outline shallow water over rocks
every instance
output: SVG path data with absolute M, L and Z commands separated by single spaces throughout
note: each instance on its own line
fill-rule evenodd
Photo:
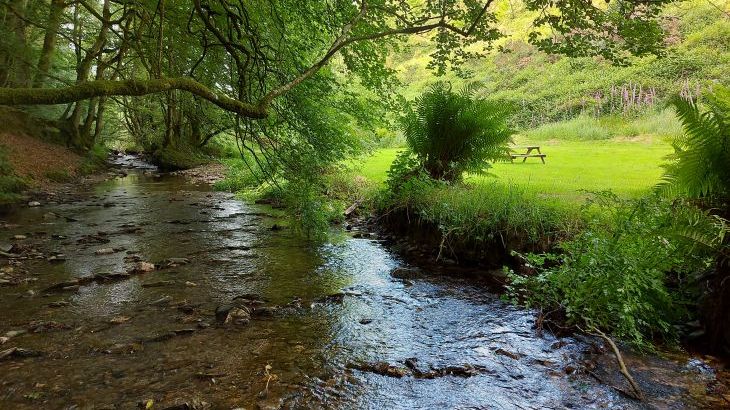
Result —
M 310 244 L 288 230 L 271 230 L 277 220 L 268 207 L 244 204 L 229 195 L 186 183 L 179 177 L 162 176 L 133 157 L 119 157 L 125 176 L 107 181 L 67 203 L 15 208 L 0 218 L 4 223 L 0 235 L 3 251 L 15 245 L 11 259 L 3 258 L 0 295 L 0 351 L 8 353 L 0 359 L 0 408 L 165 408 L 484 408 L 493 409 L 584 408 L 678 408 L 719 406 L 723 403 L 714 370 L 698 359 L 626 356 L 649 399 L 645 404 L 636 402 L 598 380 L 626 390 L 612 358 L 598 342 L 581 338 L 559 338 L 534 330 L 535 314 L 504 303 L 479 279 L 439 274 L 437 269 L 426 269 L 411 278 L 395 278 L 389 273 L 404 263 L 379 241 L 346 237 L 325 245 Z

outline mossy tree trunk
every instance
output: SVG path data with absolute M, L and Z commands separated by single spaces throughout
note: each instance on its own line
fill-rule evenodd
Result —
M 27 26 L 26 12 L 28 7 L 28 0 L 9 0 L 4 3 L 2 20 L 0 23 L 4 26 L 0 31 L 0 36 L 5 37 L 2 41 L 2 50 L 0 50 L 0 85 L 10 87 L 28 87 L 30 83 L 31 66 L 28 59 Z
M 48 19 L 46 25 L 43 44 L 37 67 L 37 71 L 33 83 L 33 87 L 42 87 L 48 75 L 52 65 L 53 57 L 56 47 L 56 41 L 61 21 L 61 17 L 66 6 L 65 0 L 51 0 Z

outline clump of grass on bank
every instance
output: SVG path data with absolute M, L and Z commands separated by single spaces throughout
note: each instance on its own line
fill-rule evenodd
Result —
M 357 201 L 362 202 L 375 196 L 378 186 L 372 183 L 345 166 L 337 166 L 322 172 L 321 177 L 313 181 L 287 181 L 279 179 L 275 181 L 264 173 L 250 158 L 248 164 L 240 157 L 222 160 L 227 169 L 226 177 L 214 185 L 214 189 L 236 193 L 239 198 L 250 201 L 260 201 L 285 209 L 292 228 L 313 239 L 325 239 L 331 225 L 343 222 L 343 211 Z M 368 207 L 367 202 L 362 208 Z
M 229 158 L 221 161 L 226 167 L 226 173 L 225 178 L 215 183 L 213 188 L 219 191 L 223 191 L 236 193 L 258 185 L 258 180 L 252 171 L 252 169 L 240 158 Z
M 12 167 L 7 158 L 7 154 L 4 148 L 0 145 L 0 204 L 4 204 L 16 202 L 22 198 L 21 194 L 27 187 L 27 183 L 21 178 L 15 175 Z
M 108 155 L 108 150 L 104 145 L 96 144 L 87 152 L 78 168 L 78 173 L 81 175 L 90 175 L 106 168 Z M 57 181 L 61 183 L 65 181 Z
M 153 153 L 153 160 L 163 171 L 173 171 L 193 168 L 211 162 L 211 158 L 200 151 L 199 149 L 191 147 L 168 147 L 159 149 Z
M 505 184 L 499 181 L 477 185 L 467 183 L 450 185 L 424 179 L 415 178 L 401 186 L 398 193 L 388 193 L 379 206 L 382 212 L 391 212 L 400 208 L 406 210 L 420 220 L 438 227 L 442 234 L 458 238 L 473 243 L 485 243 L 500 242 L 504 245 L 523 246 L 527 248 L 542 247 L 556 239 L 571 236 L 578 230 L 582 222 L 576 210 L 542 198 L 514 184 Z
M 44 175 L 49 181 L 53 182 L 64 183 L 71 182 L 74 178 L 69 172 L 68 170 L 64 169 L 59 169 L 55 170 L 51 170 L 47 171 Z

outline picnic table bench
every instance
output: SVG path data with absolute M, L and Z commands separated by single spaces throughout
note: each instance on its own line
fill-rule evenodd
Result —
M 522 163 L 526 162 L 527 158 L 535 157 L 536 158 L 540 158 L 543 164 L 545 164 L 545 160 L 546 154 L 542 154 L 540 150 L 540 146 L 527 146 L 523 147 L 514 147 L 517 148 L 526 149 L 525 153 L 510 153 L 510 157 L 512 162 L 517 158 L 521 158 L 523 159 Z M 531 153 L 536 150 L 537 154 Z

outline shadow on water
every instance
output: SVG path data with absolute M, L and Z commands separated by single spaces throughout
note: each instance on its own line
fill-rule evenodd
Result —
M 313 245 L 287 231 L 270 230 L 276 220 L 265 207 L 244 204 L 229 195 L 185 183 L 182 179 L 157 175 L 154 169 L 129 156 L 116 159 L 128 175 L 108 181 L 75 202 L 16 209 L 5 216 L 0 245 L 21 245 L 25 257 L 3 266 L 3 274 L 16 284 L 0 288 L 0 334 L 7 336 L 1 349 L 25 348 L 0 360 L 0 408 L 133 408 L 152 399 L 156 409 L 186 403 L 189 408 L 279 407 L 350 408 L 640 408 L 638 404 L 579 370 L 587 357 L 609 370 L 613 360 L 588 341 L 535 334 L 533 313 L 507 305 L 477 281 L 428 273 L 408 280 L 392 278 L 389 273 L 402 262 L 376 241 L 347 238 L 332 244 Z M 713 372 L 682 357 L 672 360 L 630 358 L 640 370 L 636 377 L 651 389 L 651 406 L 679 408 L 707 406 L 706 388 L 716 379 Z M 252 316 L 247 324 L 224 324 L 216 314 L 243 300 L 251 304 Z M 125 276 L 142 262 L 157 263 L 157 270 Z M 380 363 L 392 371 L 369 371 L 371 363 Z M 64 281 L 70 286 L 48 289 Z M 666 381 L 652 379 L 660 372 Z M 21 357 L 30 351 L 39 357 Z

